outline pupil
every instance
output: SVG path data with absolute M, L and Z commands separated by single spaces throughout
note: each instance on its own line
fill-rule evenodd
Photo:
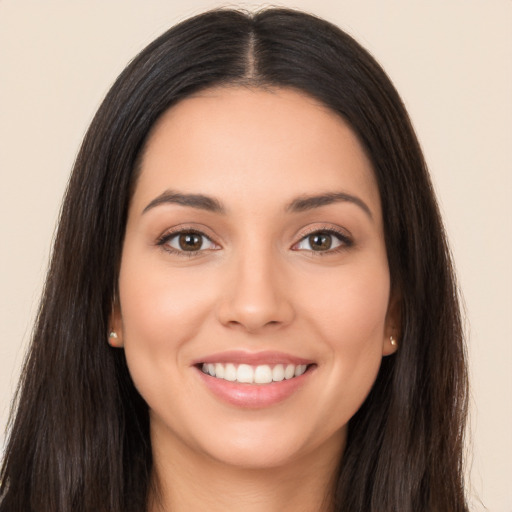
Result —
M 330 234 L 314 234 L 309 237 L 310 245 L 313 250 L 327 250 L 331 247 L 332 241 Z
M 179 240 L 179 244 L 181 249 L 187 251 L 192 251 L 199 250 L 202 245 L 202 241 L 201 236 L 193 233 L 185 234 L 180 235 Z

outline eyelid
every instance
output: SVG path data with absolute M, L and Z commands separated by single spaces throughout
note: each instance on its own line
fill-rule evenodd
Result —
M 207 252 L 217 250 L 221 248 L 220 244 L 216 242 L 212 236 L 204 232 L 203 230 L 191 225 L 179 225 L 181 226 L 176 226 L 167 230 L 157 238 L 156 245 L 160 247 L 167 252 L 170 253 L 188 257 L 198 256 Z M 216 248 L 201 249 L 194 251 L 186 251 L 175 248 L 169 245 L 168 242 L 175 237 L 182 235 L 183 234 L 196 234 L 210 241 Z
M 163 234 L 158 237 L 155 244 L 167 252 L 189 257 L 197 256 L 207 252 L 221 249 L 222 247 L 215 239 L 217 238 L 206 233 L 207 229 L 198 227 L 194 225 L 179 225 L 166 230 Z M 345 229 L 338 226 L 334 226 L 330 225 L 322 225 L 310 226 L 301 232 L 299 240 L 292 245 L 291 250 L 308 252 L 317 255 L 322 255 L 333 254 L 339 251 L 344 250 L 354 245 L 352 235 Z M 193 251 L 187 251 L 175 248 L 168 244 L 169 240 L 180 235 L 188 233 L 196 234 L 207 239 L 215 246 L 214 248 L 200 249 Z M 338 239 L 341 243 L 336 247 L 328 249 L 324 251 L 315 251 L 312 249 L 300 249 L 296 247 L 308 237 L 317 233 L 323 233 L 331 235 Z
M 306 251 L 318 255 L 322 255 L 333 254 L 351 247 L 355 244 L 352 235 L 347 230 L 337 226 L 329 225 L 324 225 L 320 226 L 316 226 L 311 226 L 304 231 L 301 231 L 299 240 L 292 245 L 292 250 L 301 251 Z M 315 251 L 311 249 L 300 249 L 296 248 L 298 245 L 310 236 L 318 233 L 323 233 L 331 235 L 337 238 L 341 243 L 339 246 L 334 248 L 323 251 Z

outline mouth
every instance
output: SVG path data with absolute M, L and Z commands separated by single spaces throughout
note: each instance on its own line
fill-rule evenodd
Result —
M 258 365 L 240 364 L 229 362 L 208 363 L 204 362 L 197 365 L 200 370 L 205 374 L 215 378 L 237 383 L 259 385 L 275 383 L 294 379 L 300 377 L 314 365 L 310 364 L 262 364 Z
M 255 353 L 250 353 L 243 351 L 232 351 L 210 355 L 201 360 L 196 360 L 193 365 L 201 382 L 213 395 L 222 402 L 239 408 L 260 409 L 274 406 L 294 397 L 308 383 L 313 381 L 317 366 L 316 362 L 287 354 L 271 351 Z

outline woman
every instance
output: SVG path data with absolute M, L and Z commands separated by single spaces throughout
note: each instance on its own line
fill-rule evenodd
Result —
M 401 100 L 381 68 L 353 39 L 326 22 L 293 10 L 271 9 L 252 15 L 230 10 L 212 11 L 179 24 L 148 46 L 121 74 L 98 111 L 80 150 L 64 203 L 52 261 L 31 348 L 24 371 L 3 469 L 0 510 L 88 511 L 229 510 L 380 511 L 466 511 L 461 465 L 467 384 L 457 293 L 443 228 L 423 158 Z

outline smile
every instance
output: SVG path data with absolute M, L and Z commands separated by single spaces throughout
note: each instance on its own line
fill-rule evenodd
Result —
M 307 369 L 308 365 L 304 364 L 277 364 L 273 365 L 265 364 L 254 366 L 246 364 L 222 363 L 203 363 L 201 367 L 202 372 L 213 377 L 231 382 L 235 382 L 247 384 L 269 384 L 273 382 L 280 382 L 284 380 L 289 380 L 303 375 Z
M 262 351 L 254 353 L 238 350 L 210 354 L 193 362 L 193 366 L 200 381 L 215 397 L 223 402 L 240 408 L 259 409 L 274 406 L 294 396 L 309 382 L 314 378 L 318 365 L 315 361 L 280 352 L 270 351 Z

